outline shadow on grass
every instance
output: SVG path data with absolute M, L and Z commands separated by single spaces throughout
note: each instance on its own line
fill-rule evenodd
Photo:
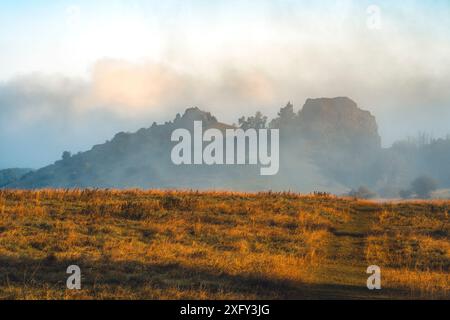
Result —
M 139 295 L 140 291 L 145 288 L 163 290 L 167 289 L 188 290 L 201 290 L 206 296 L 223 293 L 246 295 L 260 299 L 373 299 L 400 298 L 405 297 L 405 292 L 398 290 L 381 291 L 376 292 L 367 290 L 364 283 L 360 286 L 327 284 L 309 284 L 283 279 L 271 279 L 256 275 L 233 275 L 210 270 L 190 268 L 179 264 L 145 264 L 133 261 L 125 262 L 120 262 L 104 260 L 96 261 L 79 260 L 75 261 L 67 260 L 62 261 L 51 257 L 39 260 L 33 259 L 4 257 L 0 258 L 0 292 L 9 287 L 20 287 L 26 290 L 31 289 L 48 288 L 62 292 L 66 290 L 66 280 L 70 275 L 66 273 L 67 267 L 73 264 L 78 265 L 82 271 L 82 282 L 83 290 L 87 290 L 96 297 L 96 290 L 113 290 L 118 287 L 136 293 L 139 298 L 148 299 L 145 294 Z

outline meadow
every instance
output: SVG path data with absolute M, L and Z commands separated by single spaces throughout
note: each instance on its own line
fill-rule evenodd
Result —
M 242 193 L 220 192 L 117 190 L 0 190 L 0 299 L 450 299 L 450 228 L 449 221 L 450 201 L 415 201 L 382 203 L 330 196 L 326 194 L 302 195 L 291 193 Z M 82 290 L 66 289 L 67 266 L 77 264 L 82 270 Z M 368 290 L 366 268 L 375 264 L 381 267 L 382 290 Z

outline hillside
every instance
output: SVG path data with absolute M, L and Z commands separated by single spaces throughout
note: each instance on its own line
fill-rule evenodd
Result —
M 11 168 L 13 169 L 8 169 L 0 170 L 0 188 L 4 186 L 8 185 L 19 180 L 27 174 L 33 171 L 31 169 L 17 168 Z
M 171 132 L 178 128 L 191 129 L 195 120 L 202 120 L 205 128 L 216 128 L 223 130 L 234 126 L 219 122 L 214 116 L 197 108 L 187 109 L 183 116 L 179 115 L 172 121 L 160 125 L 154 124 L 149 128 L 140 130 L 135 133 L 118 133 L 111 141 L 95 146 L 89 151 L 65 157 L 51 165 L 36 171 L 20 180 L 7 185 L 8 188 L 81 188 L 88 187 L 111 188 L 174 188 L 255 190 L 292 190 L 304 192 L 319 190 L 342 194 L 355 184 L 364 184 L 369 178 L 367 172 L 373 161 L 370 157 L 371 150 L 380 150 L 380 140 L 375 119 L 369 112 L 361 110 L 354 102 L 347 98 L 323 99 L 307 100 L 303 109 L 289 117 L 290 122 L 283 126 L 285 120 L 283 116 L 273 120 L 274 128 L 279 128 L 281 133 L 280 171 L 278 175 L 270 178 L 260 177 L 257 166 L 227 166 L 177 167 L 170 161 L 170 151 L 174 144 L 170 139 Z M 267 125 L 257 118 L 249 118 L 242 126 Z M 342 168 L 341 162 L 349 163 L 347 168 Z
M 175 166 L 170 159 L 171 150 L 176 143 L 171 142 L 171 134 L 175 129 L 184 128 L 192 131 L 194 121 L 201 120 L 205 129 L 216 128 L 222 131 L 236 126 L 220 122 L 211 114 L 196 108 L 188 108 L 183 115 L 177 114 L 174 120 L 161 124 L 154 123 L 151 127 L 141 129 L 134 133 L 119 133 L 106 143 L 94 146 L 91 150 L 72 155 L 64 153 L 63 158 L 50 165 L 4 184 L 3 188 L 31 189 L 38 188 L 122 188 L 228 190 L 241 191 L 291 191 L 307 193 L 314 191 L 321 191 L 341 195 L 362 187 L 368 188 L 381 198 L 399 198 L 403 191 L 408 189 L 416 178 L 425 176 L 434 180 L 439 189 L 450 189 L 450 138 L 436 139 L 421 135 L 416 139 L 411 138 L 395 143 L 391 148 L 382 148 L 376 120 L 374 116 L 361 108 L 347 97 L 308 99 L 302 108 L 296 112 L 290 103 L 280 110 L 277 117 L 270 121 L 259 112 L 254 116 L 239 118 L 239 128 L 271 128 L 280 130 L 280 165 L 278 173 L 273 176 L 259 176 L 259 165 L 219 166 Z
M 382 299 L 391 298 L 450 299 L 450 250 L 448 217 L 450 201 L 416 202 L 381 204 L 350 199 L 322 196 L 306 196 L 290 193 L 262 193 L 190 192 L 73 190 L 9 191 L 0 189 L 0 299 L 284 299 Z M 82 291 L 65 291 L 66 268 L 74 263 L 82 269 Z M 382 273 L 382 291 L 369 291 L 366 286 L 368 265 L 379 265 Z

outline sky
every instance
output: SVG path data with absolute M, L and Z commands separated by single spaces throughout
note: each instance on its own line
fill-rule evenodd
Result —
M 436 137 L 450 135 L 450 3 L 446 0 L 410 1 L 321 0 L 317 1 L 271 0 L 232 0 L 128 1 L 106 0 L 87 1 L 45 0 L 0 1 L 0 168 L 15 167 L 37 168 L 51 163 L 59 158 L 64 150 L 75 152 L 88 150 L 92 145 L 102 143 L 121 131 L 136 131 L 142 127 L 149 127 L 153 121 L 162 122 L 173 119 L 176 113 L 193 106 L 209 111 L 225 122 L 236 122 L 241 115 L 250 115 L 259 110 L 271 117 L 290 100 L 299 110 L 307 98 L 348 96 L 376 116 L 384 146 L 424 131 Z

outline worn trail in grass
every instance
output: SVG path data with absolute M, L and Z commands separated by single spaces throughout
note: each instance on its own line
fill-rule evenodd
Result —
M 336 224 L 332 231 L 332 235 L 328 243 L 326 263 L 322 264 L 317 270 L 315 275 L 318 283 L 318 290 L 317 294 L 322 298 L 329 299 L 382 299 L 405 296 L 406 292 L 396 289 L 369 290 L 366 285 L 369 274 L 366 273 L 367 267 L 373 264 L 366 258 L 366 244 L 368 235 L 370 235 L 373 226 L 378 220 L 378 216 L 380 212 L 380 207 L 371 203 L 364 203 L 363 203 L 355 209 L 350 210 L 350 219 L 345 222 Z
M 419 298 L 450 298 L 450 249 L 448 216 L 450 202 L 430 202 L 385 204 L 326 196 L 308 196 L 289 193 L 262 193 L 196 192 L 124 190 L 56 190 L 24 191 L 0 190 L 0 298 L 17 299 L 300 299 L 342 299 Z M 67 278 L 66 267 L 72 264 L 80 265 L 83 275 L 82 291 L 77 292 L 68 291 L 65 284 Z M 380 265 L 382 273 L 382 291 L 367 290 L 367 266 Z

